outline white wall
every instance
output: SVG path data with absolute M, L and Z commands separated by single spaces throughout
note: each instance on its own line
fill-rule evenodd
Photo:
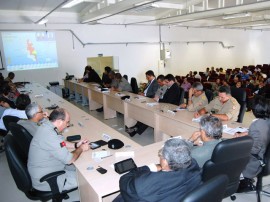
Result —
M 36 81 L 44 85 L 51 81 L 60 81 L 65 75 L 65 71 L 78 77 L 82 76 L 87 57 L 96 57 L 100 52 L 105 56 L 119 56 L 119 69 L 122 74 L 126 74 L 130 77 L 137 77 L 139 81 L 145 81 L 144 72 L 151 68 L 157 74 L 162 73 L 166 74 L 171 73 L 179 75 L 185 75 L 190 70 L 204 71 L 209 66 L 228 68 L 240 67 L 244 65 L 270 63 L 270 59 L 266 52 L 270 49 L 270 37 L 269 32 L 251 31 L 236 30 L 184 28 L 174 27 L 162 27 L 161 32 L 162 41 L 177 41 L 181 42 L 188 41 L 222 41 L 226 45 L 235 46 L 231 49 L 224 49 L 220 44 L 216 43 L 195 44 L 177 43 L 165 44 L 165 48 L 168 48 L 172 54 L 172 58 L 166 61 L 166 68 L 158 68 L 159 56 L 159 44 L 120 44 L 114 45 L 110 44 L 104 45 L 88 45 L 84 47 L 74 38 L 74 45 L 75 49 L 73 49 L 72 34 L 67 30 L 71 30 L 85 43 L 99 43 L 122 42 L 159 42 L 159 28 L 152 26 L 128 26 L 76 25 L 47 25 L 46 29 L 56 31 L 56 35 L 58 52 L 59 63 L 60 67 L 56 69 L 21 71 L 15 72 L 16 76 L 15 81 Z M 11 30 L 31 30 L 44 29 L 44 26 L 32 25 L 23 25 L 1 24 L 0 31 Z M 8 73 L 3 69 L 2 73 L 5 77 Z

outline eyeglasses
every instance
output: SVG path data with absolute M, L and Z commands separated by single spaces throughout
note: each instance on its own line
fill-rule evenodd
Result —
M 37 112 L 36 113 L 36 114 L 41 113 L 43 113 L 42 109 L 41 111 Z

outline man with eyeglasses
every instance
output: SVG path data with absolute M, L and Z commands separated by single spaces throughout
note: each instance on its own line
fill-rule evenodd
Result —
M 208 100 L 206 96 L 204 91 L 203 90 L 203 86 L 200 82 L 197 82 L 193 83 L 191 88 L 189 89 L 188 98 L 189 96 L 188 103 L 189 104 L 186 104 L 184 103 L 179 106 L 182 108 L 187 108 L 189 112 L 190 111 L 193 111 L 191 112 L 197 111 L 203 108 L 208 104 Z
M 200 131 L 195 131 L 189 139 L 190 142 L 193 147 L 191 150 L 191 156 L 197 161 L 199 166 L 203 167 L 204 163 L 211 158 L 214 149 L 217 144 L 222 141 L 221 140 L 223 131 L 223 126 L 221 121 L 219 118 L 212 116 L 204 115 L 200 120 Z
M 177 138 L 172 138 L 167 140 L 162 148 L 159 152 L 160 161 L 158 165 L 153 164 L 149 166 L 143 166 L 132 170 L 120 178 L 120 194 L 113 202 L 133 201 L 151 201 L 168 202 L 181 201 L 186 193 L 196 188 L 201 182 L 201 173 L 197 163 L 190 155 L 190 148 L 184 139 Z
M 31 142 L 28 157 L 28 170 L 32 180 L 32 184 L 35 189 L 42 191 L 49 191 L 51 190 L 47 182 L 40 182 L 41 178 L 46 175 L 53 172 L 64 170 L 65 174 L 58 176 L 57 181 L 60 193 L 63 190 L 69 190 L 77 187 L 76 173 L 74 165 L 70 165 L 76 160 L 77 160 L 83 151 L 89 150 L 89 145 L 87 140 L 82 140 L 77 143 L 64 142 L 64 137 L 60 134 L 65 128 L 69 126 L 70 122 L 70 115 L 66 110 L 62 108 L 57 109 L 53 110 L 49 117 L 49 121 L 44 122 L 41 126 L 39 126 Z M 69 152 L 68 148 L 74 150 L 73 152 Z
M 22 126 L 33 136 L 34 136 L 38 128 L 42 123 L 46 121 L 48 117 L 48 113 L 47 112 L 43 112 L 42 108 L 36 103 L 31 103 L 26 107 L 25 112 L 28 119 L 22 119 L 17 122 L 18 124 Z

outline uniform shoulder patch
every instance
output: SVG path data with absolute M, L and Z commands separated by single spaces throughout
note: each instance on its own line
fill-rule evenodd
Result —
M 61 148 L 66 146 L 66 143 L 64 141 L 60 143 L 60 146 Z

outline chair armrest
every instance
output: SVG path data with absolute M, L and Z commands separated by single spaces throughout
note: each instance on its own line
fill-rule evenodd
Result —
M 44 176 L 40 179 L 40 182 L 48 181 L 47 182 L 49 185 L 53 194 L 53 195 L 57 195 L 60 194 L 57 182 L 57 177 L 65 173 L 65 171 L 55 171 L 57 172 L 50 173 Z

